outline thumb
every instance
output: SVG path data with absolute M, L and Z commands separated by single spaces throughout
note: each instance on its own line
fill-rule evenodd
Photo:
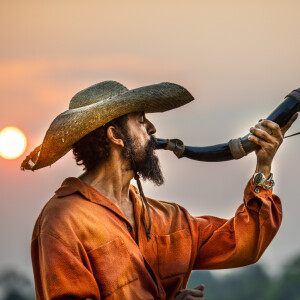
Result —
M 203 285 L 202 283 L 201 285 L 195 288 L 195 289 L 203 291 L 205 287 L 204 283 Z

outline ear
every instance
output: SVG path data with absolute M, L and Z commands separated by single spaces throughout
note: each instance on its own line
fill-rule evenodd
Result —
M 122 147 L 122 148 L 124 147 L 124 143 L 122 139 L 118 138 L 116 138 L 116 128 L 113 126 L 109 126 L 107 129 L 107 135 L 109 140 L 114 144 Z

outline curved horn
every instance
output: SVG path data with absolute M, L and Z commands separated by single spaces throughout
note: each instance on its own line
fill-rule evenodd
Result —
M 259 148 L 255 143 L 248 140 L 250 133 L 240 138 L 231 140 L 227 143 L 204 147 L 199 147 L 185 146 L 181 140 L 177 139 L 164 139 L 156 138 L 156 149 L 163 149 L 173 151 L 178 158 L 185 157 L 195 160 L 212 162 L 232 160 L 241 158 L 246 155 Z M 300 111 L 300 88 L 295 90 L 286 96 L 282 103 L 278 105 L 272 113 L 266 119 L 276 123 L 282 128 L 296 112 Z

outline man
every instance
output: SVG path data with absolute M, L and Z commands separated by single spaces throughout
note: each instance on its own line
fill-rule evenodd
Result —
M 52 164 L 72 148 L 77 162 L 85 167 L 85 172 L 78 178 L 67 178 L 43 209 L 35 225 L 32 240 L 32 257 L 37 299 L 203 299 L 203 285 L 191 290 L 185 289 L 191 270 L 196 269 L 213 269 L 238 267 L 256 262 L 274 237 L 281 223 L 281 206 L 279 198 L 271 193 L 273 182 L 266 182 L 266 189 L 255 186 L 251 178 L 245 189 L 244 202 L 237 210 L 234 217 L 229 220 L 208 216 L 194 218 L 182 207 L 176 204 L 153 200 L 144 196 L 139 178 L 148 179 L 159 185 L 164 181 L 154 149 L 154 134 L 157 130 L 144 113 L 164 111 L 186 104 L 194 99 L 188 91 L 178 85 L 165 83 L 128 91 L 125 87 L 118 83 L 109 81 L 97 84 L 76 94 L 71 100 L 69 109 L 54 120 L 47 132 L 43 144 L 35 149 L 22 164 L 22 168 L 35 170 Z M 285 132 L 296 118 L 296 114 L 282 130 L 273 122 L 265 120 L 261 123 L 265 129 L 251 128 L 250 140 L 261 146 L 257 153 L 256 173 L 271 179 L 271 163 Z M 138 189 L 130 184 L 132 178 L 137 179 Z

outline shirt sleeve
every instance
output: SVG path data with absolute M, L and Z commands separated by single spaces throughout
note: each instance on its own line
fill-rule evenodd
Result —
M 87 267 L 80 258 L 74 249 L 70 248 L 64 241 L 57 236 L 44 233 L 40 233 L 32 242 L 31 249 L 33 269 L 35 280 L 36 298 L 37 300 L 44 299 L 50 299 L 61 300 L 74 299 L 97 300 L 101 299 L 98 287 L 94 277 Z
M 245 189 L 244 196 L 244 202 L 237 210 L 234 217 L 228 220 L 209 216 L 195 217 L 193 222 L 198 234 L 198 247 L 193 269 L 218 269 L 239 267 L 254 263 L 259 259 L 276 234 L 280 226 L 282 218 L 282 211 L 280 199 L 269 190 L 265 190 L 260 187 L 258 191 L 250 179 Z

